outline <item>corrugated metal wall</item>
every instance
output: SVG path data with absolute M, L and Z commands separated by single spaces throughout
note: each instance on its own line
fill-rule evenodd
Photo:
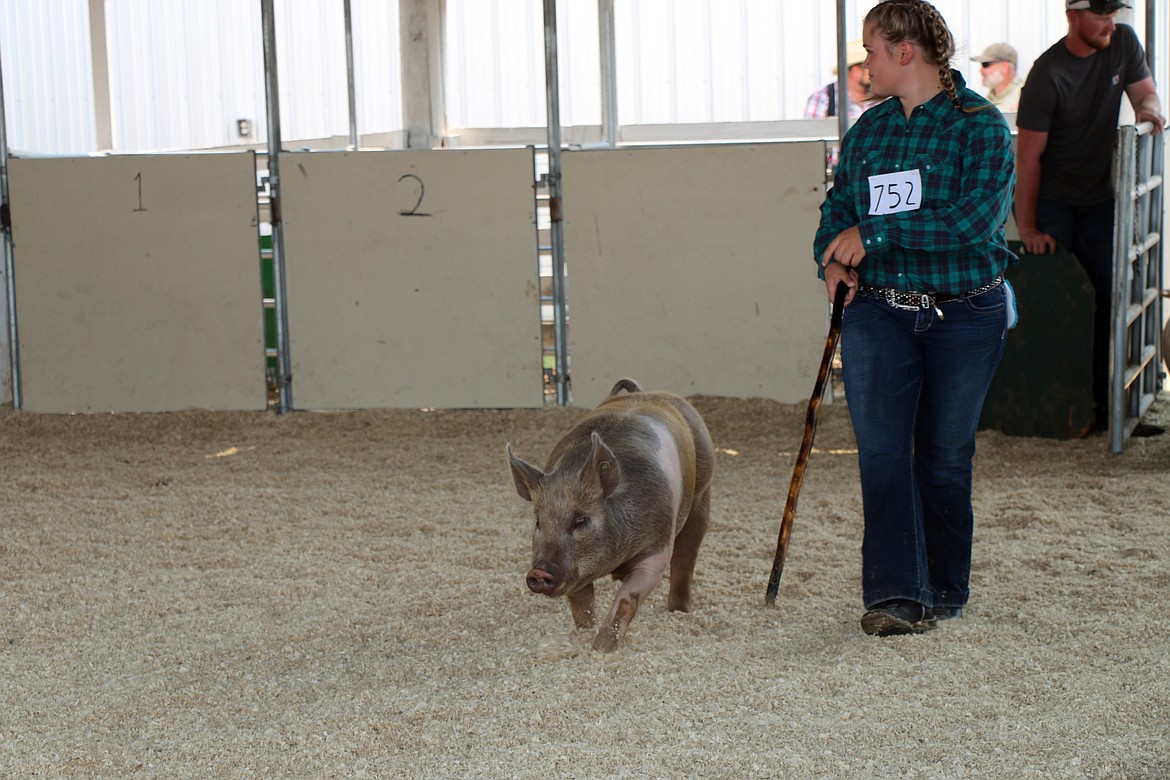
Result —
M 616 0 L 615 5 L 619 115 L 621 125 L 767 121 L 801 118 L 810 93 L 833 79 L 832 67 L 836 60 L 836 2 L 832 0 Z M 449 44 L 447 52 L 448 123 L 452 129 L 487 127 L 538 127 L 544 124 L 541 0 L 447 0 Z M 956 64 L 976 91 L 983 91 L 978 65 L 969 60 L 991 42 L 1008 41 L 1020 52 L 1021 70 L 1067 31 L 1063 2 L 1051 0 L 936 0 L 935 4 L 953 31 L 958 49 Z M 562 124 L 597 125 L 600 121 L 596 0 L 558 0 Z M 847 37 L 860 37 L 861 21 L 876 0 L 847 0 Z M 1135 27 L 1144 29 L 1144 5 L 1132 11 Z M 1155 74 L 1163 93 L 1168 79 L 1162 63 Z M 1165 63 L 1165 44 L 1159 50 L 1159 62 Z
M 56 154 L 85 153 L 95 149 L 96 138 L 87 0 L 0 0 L 0 44 L 3 57 L 4 95 L 9 144 L 12 149 Z
M 110 74 L 113 143 L 116 150 L 162 149 L 221 145 L 236 142 L 234 127 L 228 124 L 236 117 L 255 117 L 257 106 L 264 106 L 262 63 L 255 46 L 247 41 L 259 37 L 258 3 L 240 4 L 218 0 L 190 3 L 179 0 L 112 0 L 107 3 L 106 16 Z M 243 33 L 233 41 L 232 32 Z
M 764 121 L 800 118 L 809 94 L 830 80 L 835 54 L 836 3 L 832 0 L 616 0 L 619 121 L 624 125 Z M 113 149 L 123 152 L 263 143 L 266 134 L 259 0 L 105 0 Z M 0 35 L 10 147 L 16 151 L 82 155 L 97 149 L 88 0 L 0 0 Z M 446 96 L 449 128 L 542 127 L 545 121 L 542 0 L 447 0 Z M 277 0 L 276 11 L 283 136 L 289 141 L 348 136 L 342 0 Z M 1020 51 L 1022 68 L 1066 32 L 1063 4 L 1056 0 L 936 0 L 958 40 L 958 65 L 974 88 L 982 90 L 977 66 L 968 59 L 989 43 L 1006 39 Z M 352 0 L 359 134 L 388 133 L 402 128 L 397 1 Z M 564 125 L 598 125 L 601 119 L 596 0 L 559 0 L 561 111 Z M 849 0 L 847 30 L 856 38 L 862 17 L 875 0 Z M 1166 94 L 1166 19 L 1161 20 L 1156 78 Z M 238 119 L 251 120 L 252 137 L 242 138 L 236 130 Z M 1135 2 L 1134 26 L 1144 28 L 1144 4 Z
M 105 0 L 113 149 L 120 152 L 217 147 L 245 143 L 263 143 L 267 133 L 259 0 Z M 88 0 L 0 0 L 0 22 L 10 146 L 13 150 L 49 154 L 85 154 L 96 150 Z M 298 0 L 275 3 L 283 136 L 289 140 L 349 135 L 342 0 Z M 358 133 L 386 132 L 401 127 L 400 76 L 397 3 L 382 0 L 352 0 Z M 240 137 L 237 121 L 250 120 L 251 137 Z

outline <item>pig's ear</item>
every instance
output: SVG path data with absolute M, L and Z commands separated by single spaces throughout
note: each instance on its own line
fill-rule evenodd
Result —
M 509 460 L 512 474 L 517 492 L 524 500 L 532 501 L 532 493 L 544 479 L 545 475 L 539 469 L 514 456 L 509 443 L 506 447 L 506 452 Z
M 588 468 L 592 475 L 597 481 L 601 489 L 603 498 L 607 497 L 614 492 L 620 481 L 620 466 L 616 457 L 604 442 L 595 430 L 591 435 L 592 451 Z

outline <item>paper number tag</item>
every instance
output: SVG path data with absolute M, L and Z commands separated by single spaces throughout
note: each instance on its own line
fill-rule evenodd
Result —
M 870 204 L 869 215 L 885 215 L 916 210 L 920 207 L 922 186 L 920 171 L 914 168 L 913 170 L 870 176 L 868 180 L 870 193 Z

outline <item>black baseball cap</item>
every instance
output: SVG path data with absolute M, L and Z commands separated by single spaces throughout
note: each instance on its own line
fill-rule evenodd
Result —
M 1100 14 L 1110 14 L 1115 12 L 1122 8 L 1130 8 L 1131 6 L 1120 0 L 1066 0 L 1066 10 L 1086 10 Z

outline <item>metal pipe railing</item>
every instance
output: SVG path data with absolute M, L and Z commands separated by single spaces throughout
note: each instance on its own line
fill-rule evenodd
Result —
M 283 414 L 293 409 L 287 310 L 287 289 L 285 267 L 285 253 L 281 207 L 280 154 L 282 142 L 281 137 L 279 94 L 273 0 L 261 0 L 268 136 L 268 177 L 272 231 L 273 273 L 276 318 L 278 411 Z
M 559 77 L 557 39 L 556 0 L 544 0 L 544 24 L 548 149 L 548 187 L 552 257 L 552 275 L 555 343 L 556 396 L 558 405 L 567 405 L 569 398 L 569 383 L 567 345 L 567 313 L 565 283 L 561 172 L 561 134 L 559 96 Z
M 8 165 L 9 154 L 6 130 L 6 117 L 4 107 L 3 72 L 0 66 L 0 236 L 2 236 L 7 320 L 5 324 L 9 341 L 8 363 L 13 405 L 16 410 L 22 408 L 18 332 L 16 313 L 16 301 L 14 255 L 11 226 L 9 196 Z
M 1153 402 L 1159 388 L 1158 352 L 1160 348 L 1162 271 L 1161 248 L 1164 157 L 1164 143 L 1150 122 L 1119 128 L 1114 154 L 1114 183 L 1115 195 L 1111 354 L 1109 417 L 1110 450 L 1117 455 L 1123 452 L 1127 438 Z
M 349 134 L 349 148 L 353 150 L 358 148 L 358 140 L 355 79 L 353 39 L 352 26 L 351 0 L 343 0 L 345 40 L 347 71 Z

